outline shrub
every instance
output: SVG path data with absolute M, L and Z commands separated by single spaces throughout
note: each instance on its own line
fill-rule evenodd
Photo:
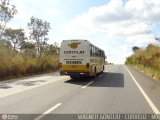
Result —
M 33 56 L 21 53 L 12 49 L 0 46 L 0 80 L 1 80 L 6 77 L 13 76 L 20 76 L 30 74 L 41 73 L 46 72 L 53 71 L 57 69 L 57 66 L 56 68 L 58 61 L 58 55 L 56 54 L 48 55 L 44 53 L 42 53 L 39 57 L 37 56 Z
M 131 65 L 140 69 L 144 71 L 152 76 L 156 76 L 154 77 L 160 80 L 160 73 L 159 75 L 160 69 L 160 47 L 158 46 L 156 46 L 151 44 L 147 46 L 146 49 L 140 49 L 132 55 L 126 59 L 125 64 Z

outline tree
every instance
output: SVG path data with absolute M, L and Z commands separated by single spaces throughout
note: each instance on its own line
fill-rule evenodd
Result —
M 155 37 L 155 41 L 156 40 L 160 42 L 160 38 L 159 37 Z
M 34 57 L 36 53 L 34 52 L 36 52 L 35 49 L 35 44 L 31 42 L 22 41 L 20 44 L 20 49 L 22 54 L 23 53 L 27 56 L 33 56 Z
M 138 48 L 140 47 L 135 46 L 133 47 L 132 48 L 133 53 L 134 53 L 141 48 Z
M 0 41 L 2 38 L 2 36 L 4 32 L 6 25 L 6 23 L 10 21 L 14 16 L 17 12 L 16 7 L 13 5 L 11 5 L 9 0 L 0 0 Z
M 30 31 L 30 39 L 34 40 L 36 44 L 36 48 L 38 53 L 41 53 L 42 52 L 44 47 L 43 46 L 47 43 L 45 42 L 49 39 L 45 37 L 49 34 L 48 33 L 50 28 L 50 23 L 47 22 L 42 20 L 35 17 L 31 17 L 30 20 L 29 24 L 28 22 L 28 27 Z
M 26 39 L 27 39 L 25 35 L 24 30 L 20 28 L 21 29 L 15 29 L 9 28 L 5 30 L 4 36 L 13 43 L 13 47 L 15 51 L 17 46 L 18 47 L 19 44 Z
M 58 54 L 59 52 L 59 48 L 57 44 L 58 43 L 53 43 L 55 44 L 49 44 L 45 45 L 44 50 L 44 52 L 48 55 Z
M 4 47 L 10 49 L 12 48 L 12 45 L 10 41 L 5 40 L 1 40 L 0 43 L 0 47 Z
M 57 54 L 61 51 L 60 50 L 59 45 L 56 41 L 55 43 L 50 45 L 50 51 L 54 51 L 56 55 Z

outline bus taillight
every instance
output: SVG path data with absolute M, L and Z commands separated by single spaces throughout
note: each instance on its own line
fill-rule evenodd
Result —
M 62 68 L 62 63 L 59 63 L 59 68 Z
M 86 68 L 89 68 L 89 63 L 87 63 L 86 66 Z

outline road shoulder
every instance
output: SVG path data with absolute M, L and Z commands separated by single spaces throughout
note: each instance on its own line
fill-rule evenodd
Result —
M 160 91 L 160 85 L 158 80 L 158 82 L 150 77 L 129 66 L 127 66 L 127 67 L 132 74 L 135 78 L 138 83 L 146 93 L 158 109 L 159 111 L 160 109 L 160 93 L 159 95 Z

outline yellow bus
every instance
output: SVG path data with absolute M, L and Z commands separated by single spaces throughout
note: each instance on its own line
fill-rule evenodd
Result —
M 95 76 L 99 73 L 101 73 L 104 71 L 105 67 L 105 52 L 101 49 L 97 47 L 91 43 L 87 40 L 63 40 L 61 44 L 60 51 L 60 64 L 59 62 L 60 70 L 60 74 L 63 75 L 68 75 L 72 78 L 75 78 L 83 76 Z

